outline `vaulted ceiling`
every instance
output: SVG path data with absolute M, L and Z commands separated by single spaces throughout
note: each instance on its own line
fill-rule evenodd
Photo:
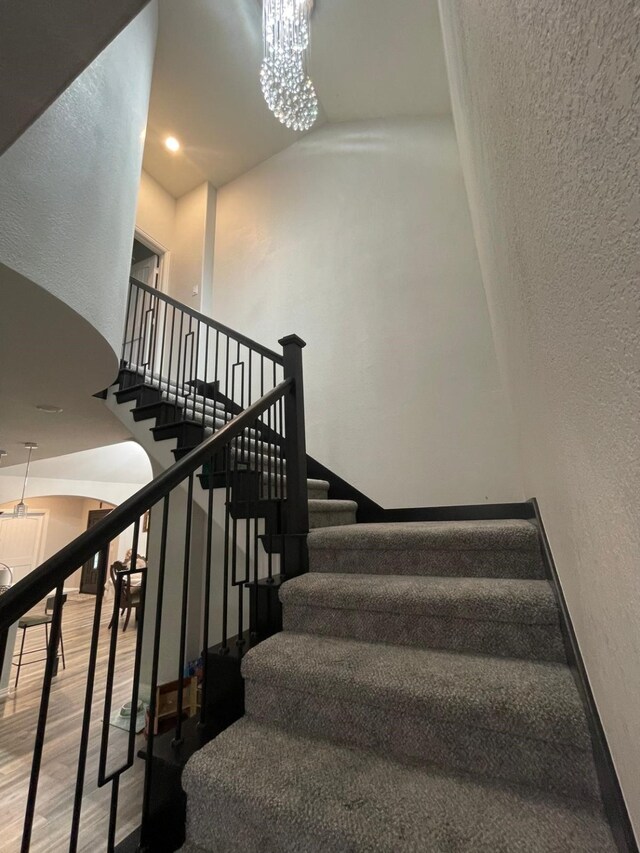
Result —
M 258 77 L 262 49 L 260 0 L 160 0 L 160 24 L 143 167 L 176 198 L 206 180 L 219 187 L 291 144 L 300 135 L 283 127 L 269 112 L 262 98 Z M 321 105 L 318 123 L 405 116 L 441 115 L 451 112 L 437 0 L 314 0 L 310 71 Z M 177 137 L 184 147 L 174 156 L 162 144 L 168 134 Z

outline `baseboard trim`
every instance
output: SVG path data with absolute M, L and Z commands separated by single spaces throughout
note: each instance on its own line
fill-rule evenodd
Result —
M 534 511 L 531 502 L 511 502 L 509 503 L 500 503 L 427 507 L 384 509 L 380 517 L 371 520 L 386 522 L 437 521 L 468 521 L 503 519 L 521 519 L 530 520 L 534 518 Z
M 545 529 L 537 499 L 533 498 L 528 502 L 533 506 L 534 517 L 539 529 L 542 553 L 546 571 L 555 593 L 560 612 L 561 627 L 568 661 L 585 708 L 591 736 L 596 767 L 604 806 L 619 853 L 640 853 L 623 794 L 617 775 L 602 723 L 599 715 L 577 639 Z

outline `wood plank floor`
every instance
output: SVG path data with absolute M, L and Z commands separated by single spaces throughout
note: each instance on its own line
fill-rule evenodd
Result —
M 85 694 L 89 648 L 95 600 L 93 596 L 75 594 L 69 596 L 63 610 L 63 633 L 66 657 L 66 671 L 61 666 L 52 687 L 47 730 L 31 846 L 31 851 L 64 851 L 68 849 L 72 806 L 78 768 L 78 753 Z M 0 702 L 0 850 L 9 853 L 19 850 L 44 668 L 44 662 L 22 668 L 17 691 Z M 107 598 L 103 605 L 82 813 L 79 850 L 94 853 L 106 850 L 107 832 L 111 785 L 97 789 L 97 774 L 108 650 L 110 632 L 107 628 L 113 600 Z M 121 777 L 116 842 L 129 835 L 140 823 L 144 763 L 136 757 L 133 767 Z M 133 616 L 126 632 L 118 631 L 118 649 L 112 709 L 117 711 L 131 696 L 136 631 Z M 126 755 L 127 732 L 111 726 L 109 730 L 109 769 L 121 766 Z M 28 629 L 25 649 L 44 645 L 44 629 L 40 626 Z M 143 741 L 143 735 L 138 735 L 136 751 Z M 15 683 L 15 671 L 13 667 L 11 686 Z M 18 631 L 17 652 L 22 633 Z

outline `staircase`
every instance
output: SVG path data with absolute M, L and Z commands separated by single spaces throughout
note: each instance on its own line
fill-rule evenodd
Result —
M 530 504 L 501 505 L 489 519 L 486 507 L 384 510 L 305 454 L 301 339 L 283 337 L 280 355 L 142 284 L 132 281 L 119 380 L 101 396 L 165 470 L 152 482 L 0 598 L 0 661 L 9 625 L 57 588 L 21 849 L 29 851 L 62 613 L 64 582 L 77 565 L 95 558 L 99 578 L 68 851 L 76 853 L 81 836 L 87 750 L 100 750 L 99 786 L 111 785 L 107 851 L 155 853 L 357 853 L 635 853 L 626 816 L 601 796 L 590 731 L 595 719 L 586 715 L 565 650 L 567 623 L 560 611 Z M 137 761 L 133 726 L 126 760 L 105 776 L 111 759 L 108 727 L 119 632 L 111 633 L 106 684 L 94 683 L 108 553 L 113 539 L 133 524 L 133 553 L 143 519 L 150 511 L 155 552 L 143 576 L 131 700 L 135 704 L 143 677 L 150 686 L 148 738 L 138 755 L 146 759 L 140 834 L 117 845 L 119 781 Z M 154 732 L 161 657 L 178 685 L 175 727 L 163 734 Z M 184 719 L 182 677 L 194 650 L 205 660 L 198 717 Z M 89 741 L 97 688 L 105 690 L 100 743 Z M 194 542 L 192 523 L 196 504 L 203 527 Z M 142 667 L 143 637 L 148 637 L 152 660 Z M 116 582 L 139 571 L 134 564 Z
M 441 522 L 357 523 L 358 505 L 354 500 L 329 500 L 330 480 L 307 479 L 309 573 L 273 575 L 271 593 L 279 593 L 283 611 L 240 656 L 244 698 L 220 728 L 233 723 L 192 755 L 181 777 L 187 797 L 187 851 L 215 853 L 321 853 L 427 851 L 607 853 L 616 849 L 602 806 L 585 712 L 567 662 L 555 596 L 544 570 L 537 526 L 523 519 Z M 155 440 L 177 439 L 174 455 L 180 458 L 242 410 L 237 389 L 224 373 L 224 389 L 192 371 L 164 381 L 162 371 L 143 377 L 147 367 L 130 356 L 116 396 L 119 403 L 135 402 L 134 420 L 156 419 Z M 245 431 L 238 459 L 248 477 L 260 465 L 259 490 L 266 500 L 264 547 L 271 551 L 284 529 L 275 506 L 287 495 L 287 474 L 277 442 L 268 430 Z M 199 477 L 204 488 L 224 486 L 224 465 L 215 462 Z M 242 518 L 243 491 L 237 487 L 231 494 L 232 513 Z M 193 358 L 186 345 L 177 363 Z
M 457 853 L 608 853 L 616 849 L 601 806 L 585 714 L 565 657 L 556 603 L 543 569 L 536 527 L 528 521 L 362 524 L 317 529 L 309 535 L 310 572 L 281 586 L 285 629 L 247 653 L 241 666 L 246 684 L 246 716 L 192 756 L 182 776 L 188 811 L 186 853 L 346 853 L 351 851 Z

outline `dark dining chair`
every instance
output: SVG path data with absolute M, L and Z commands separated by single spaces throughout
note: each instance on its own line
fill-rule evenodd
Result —
M 123 627 L 123 633 L 127 629 L 132 610 L 135 609 L 137 622 L 138 609 L 141 599 L 141 588 L 131 584 L 131 576 L 127 574 L 122 579 L 119 605 L 121 618 L 126 613 L 125 621 Z M 110 575 L 114 588 L 115 595 L 117 577 L 118 573 L 127 571 L 126 566 L 120 561 L 115 561 L 110 567 Z M 113 615 L 108 627 L 109 629 L 113 626 L 114 618 Z

